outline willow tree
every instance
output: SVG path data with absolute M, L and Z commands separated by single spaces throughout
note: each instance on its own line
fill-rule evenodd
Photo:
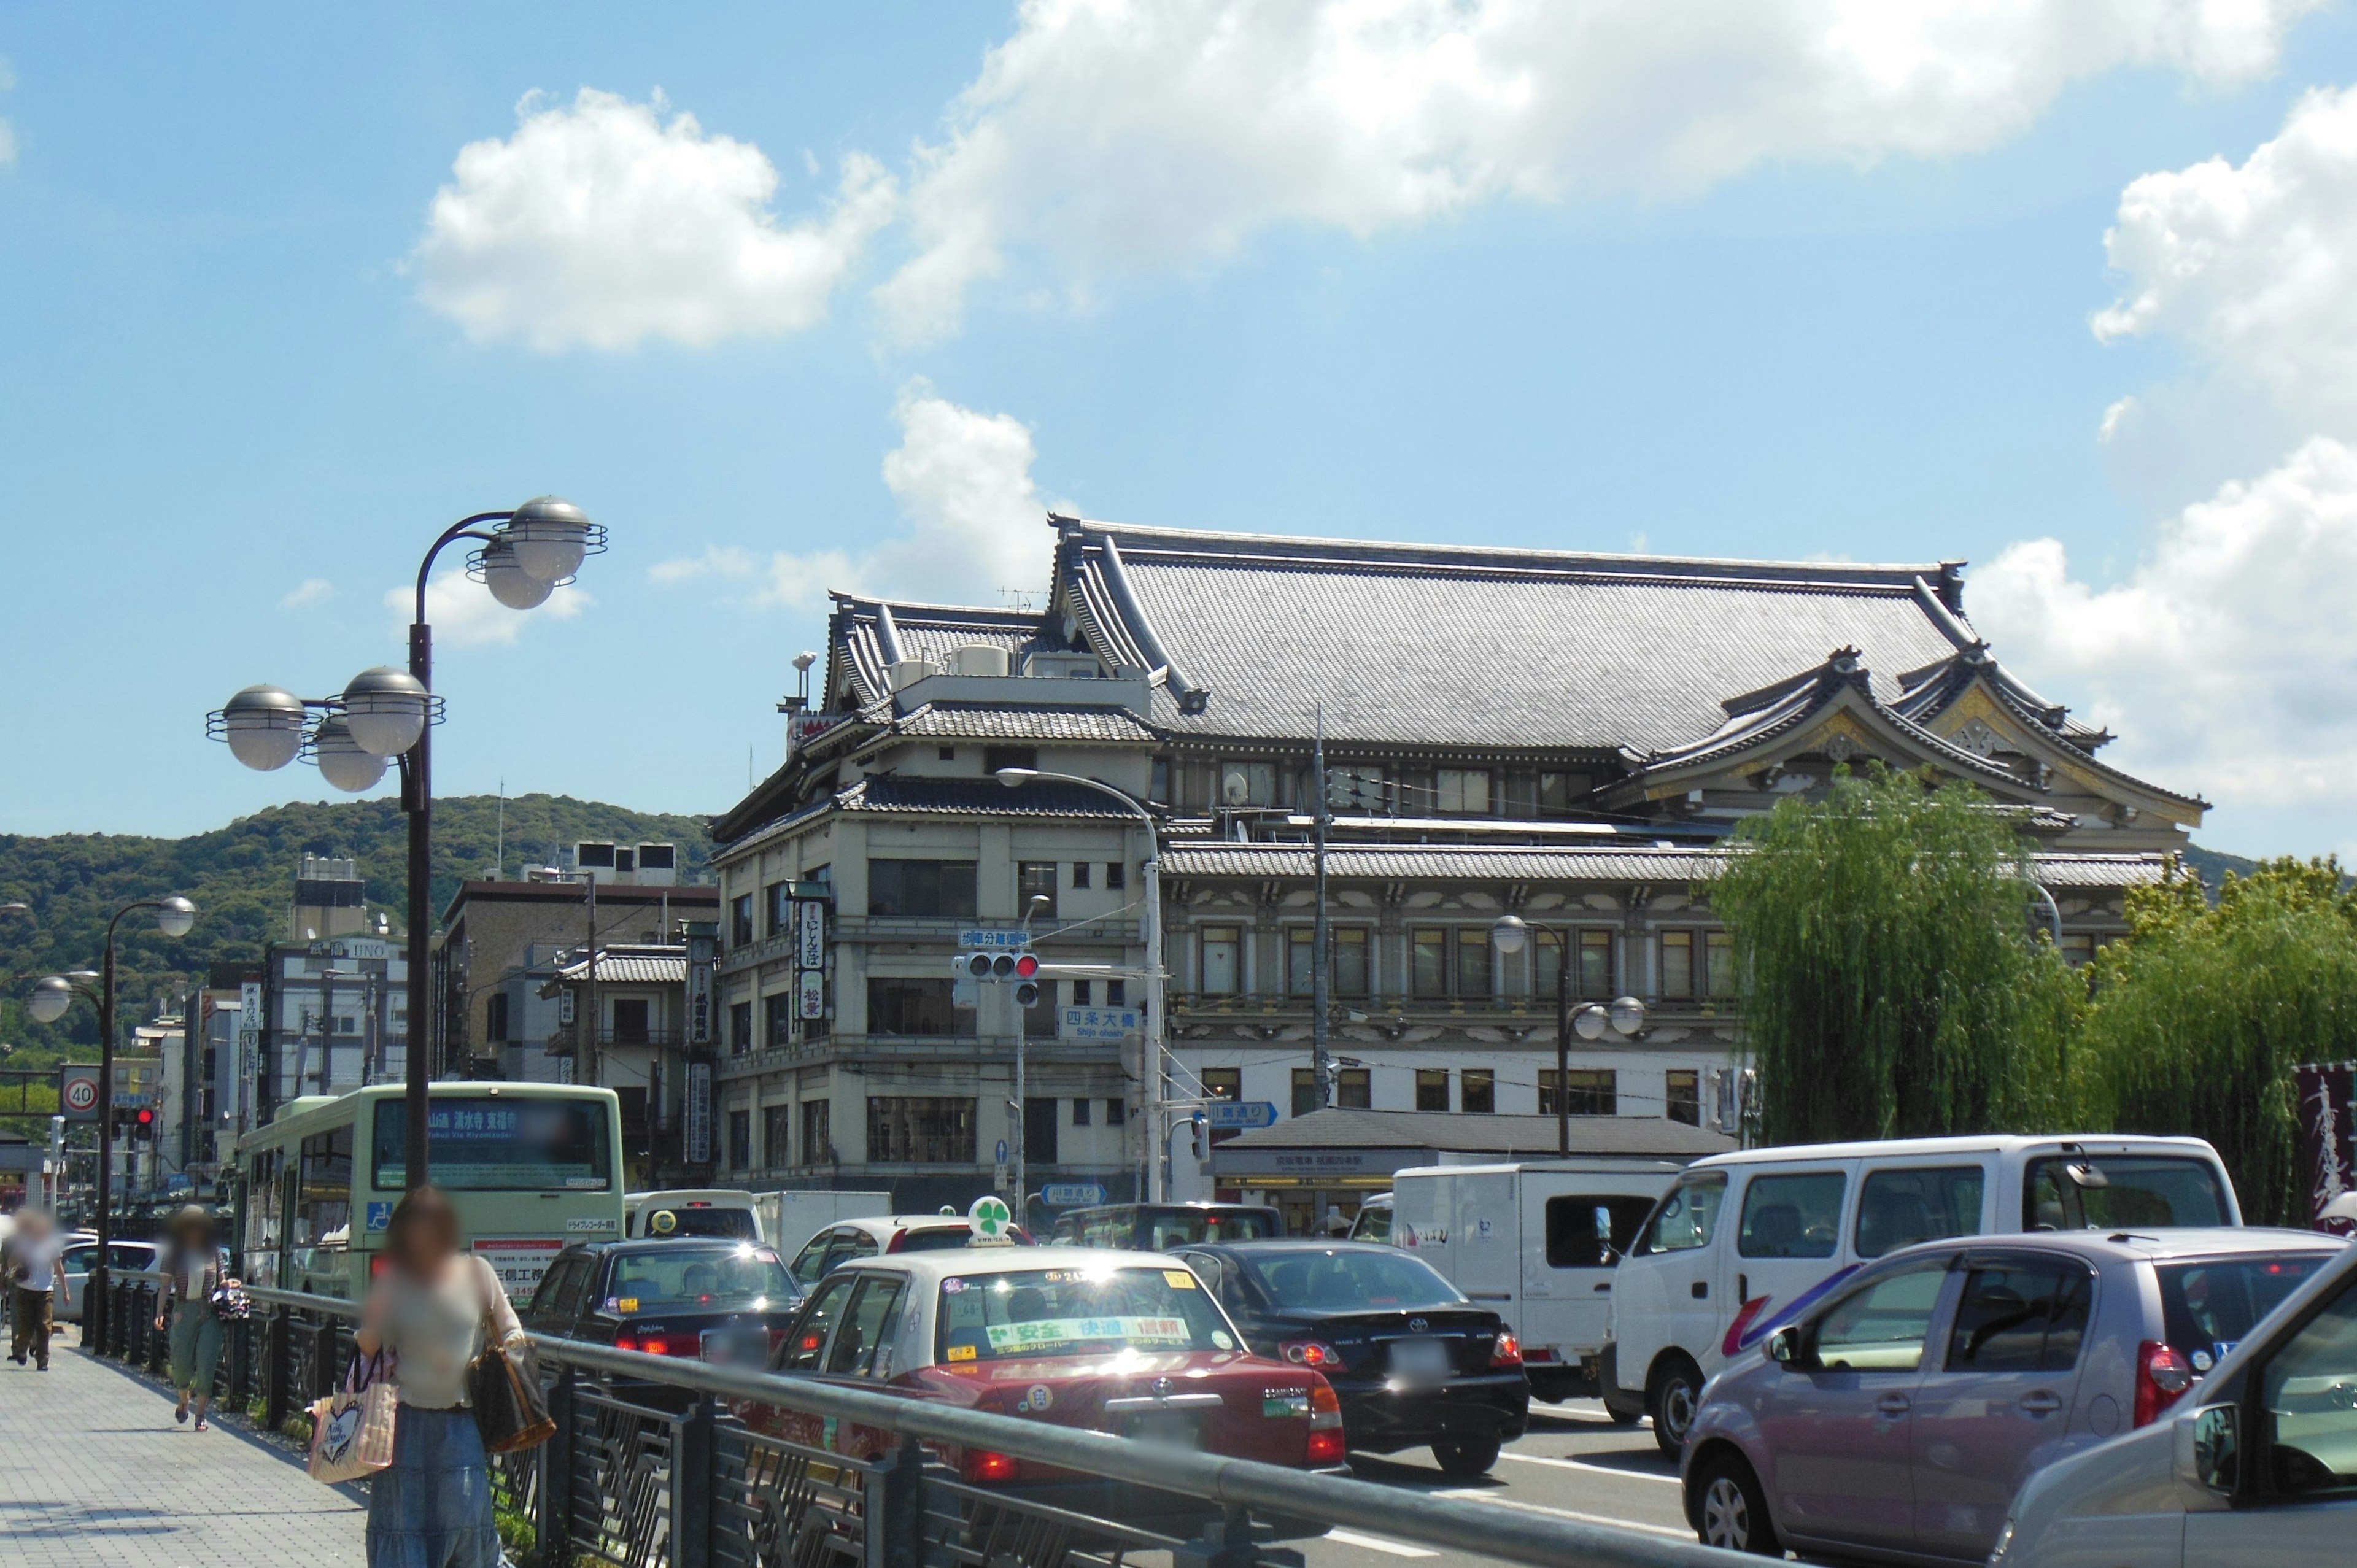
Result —
M 2105 949 L 2083 1032 L 2089 1108 L 2115 1131 L 2198 1134 L 2217 1146 L 2252 1222 L 2306 1224 L 2309 1213 L 2299 1188 L 2293 1068 L 2300 1063 L 2357 1058 L 2357 904 L 2336 861 L 2266 863 L 2249 878 L 2227 877 L 2213 908 L 2190 875 L 2129 896 L 2130 937 Z
M 1746 982 L 1742 1013 L 1760 1084 L 1762 1133 L 1771 1144 L 2059 1127 L 2067 1121 L 2067 1047 L 2079 993 L 2051 944 L 2032 933 L 2028 850 L 2013 818 L 1975 789 L 1875 768 L 1862 777 L 1839 769 L 1824 799 L 1789 798 L 1738 830 L 1738 852 L 1710 896 L 1729 929 Z

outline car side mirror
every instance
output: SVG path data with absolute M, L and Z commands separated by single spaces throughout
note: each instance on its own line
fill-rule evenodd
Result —
M 2225 1497 L 2235 1490 L 2239 1477 L 2239 1417 L 2234 1405 L 2221 1404 L 2208 1406 L 2184 1414 L 2176 1421 L 2174 1433 L 2175 1469 L 2179 1480 Z
M 1795 1324 L 1776 1330 L 1769 1338 L 1765 1348 L 1769 1359 L 1790 1369 L 1797 1369 L 1807 1365 L 1807 1356 L 1801 1328 Z

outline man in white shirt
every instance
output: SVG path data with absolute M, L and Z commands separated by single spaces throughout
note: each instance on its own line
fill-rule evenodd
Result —
M 48 1370 L 54 1294 L 64 1286 L 63 1245 L 47 1214 L 34 1209 L 21 1214 L 9 1250 L 9 1280 L 12 1296 L 12 1359 L 19 1366 L 26 1364 L 28 1350 L 41 1370 Z

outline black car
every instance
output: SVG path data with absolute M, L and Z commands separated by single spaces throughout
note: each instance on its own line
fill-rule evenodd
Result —
M 1476 1306 L 1427 1264 L 1400 1249 L 1368 1243 L 1268 1240 L 1173 1249 L 1221 1300 L 1254 1352 L 1321 1371 L 1340 1396 L 1348 1449 L 1382 1455 L 1429 1444 L 1443 1472 L 1457 1478 L 1482 1475 L 1492 1466 L 1502 1444 L 1523 1435 L 1528 1424 L 1529 1391 L 1518 1345 L 1497 1314 Z
M 1057 1218 L 1049 1244 L 1146 1251 L 1174 1251 L 1187 1244 L 1209 1245 L 1277 1238 L 1285 1233 L 1280 1212 L 1265 1206 L 1197 1201 L 1168 1204 L 1120 1203 L 1071 1210 Z
M 762 1369 L 783 1336 L 803 1295 L 774 1250 L 759 1243 L 726 1240 L 683 1239 L 599 1242 L 567 1247 L 550 1265 L 520 1318 L 532 1332 L 626 1349 Z

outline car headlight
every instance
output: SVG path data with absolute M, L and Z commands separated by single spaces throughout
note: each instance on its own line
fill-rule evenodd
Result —
M 1988 1568 L 1996 1568 L 2006 1557 L 2015 1535 L 2016 1520 L 2009 1511 L 2005 1518 L 1986 1561 Z

